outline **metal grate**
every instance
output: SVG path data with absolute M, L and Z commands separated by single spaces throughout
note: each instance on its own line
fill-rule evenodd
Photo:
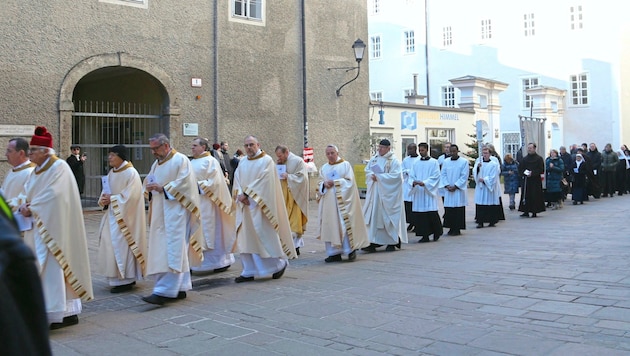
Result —
M 106 175 L 110 169 L 107 159 L 108 149 L 115 145 L 125 145 L 128 149 L 128 158 L 143 178 L 149 170 L 154 159 L 148 144 L 148 138 L 163 128 L 160 109 L 147 104 L 102 102 L 94 101 L 74 101 L 75 111 L 72 115 L 72 143 L 81 146 L 81 153 L 87 154 L 87 159 L 83 166 L 86 178 L 84 193 L 82 201 L 84 207 L 96 207 L 101 190 L 101 176 Z

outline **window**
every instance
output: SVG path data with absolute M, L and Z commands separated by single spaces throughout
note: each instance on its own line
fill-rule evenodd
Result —
M 235 17 L 244 18 L 250 20 L 262 20 L 262 16 L 263 0 L 233 0 L 233 8 L 232 15 Z
M 487 95 L 478 95 L 478 97 L 479 105 L 480 109 L 487 109 L 488 105 L 488 100 Z
M 529 108 L 533 105 L 532 100 L 530 96 L 526 94 L 526 90 L 535 87 L 539 85 L 539 81 L 538 78 L 525 78 L 523 79 L 522 79 L 523 101 L 523 107 L 525 108 Z
M 381 91 L 373 91 L 375 92 L 371 92 L 370 95 L 372 101 L 382 101 L 383 96 L 383 92 Z
M 370 58 L 372 59 L 376 59 L 381 58 L 381 40 L 380 36 L 371 36 L 370 39 Z
M 415 53 L 415 35 L 413 30 L 409 31 L 405 31 L 404 34 L 404 53 L 408 54 L 413 53 Z
M 481 39 L 484 40 L 488 40 L 492 38 L 491 29 L 491 19 L 481 20 Z
M 450 26 L 448 26 L 443 28 L 443 46 L 446 47 L 451 46 L 452 44 L 452 31 Z
M 99 2 L 109 3 L 113 4 L 124 5 L 141 8 L 148 8 L 148 0 L 99 0 Z
M 518 149 L 519 150 L 521 146 L 520 140 L 521 142 L 521 137 L 520 133 L 516 132 L 512 132 L 510 133 L 502 133 L 503 149 L 503 154 L 511 154 L 516 161 Z
M 583 27 L 583 23 L 582 6 L 580 5 L 578 6 L 574 6 L 570 7 L 570 26 L 571 30 L 581 30 Z
M 535 35 L 534 22 L 534 15 L 535 14 L 532 13 L 528 14 L 524 14 L 524 33 L 525 37 L 530 37 Z
M 372 15 L 375 15 L 380 13 L 381 9 L 381 4 L 380 0 L 371 0 L 371 6 L 370 10 Z
M 455 90 L 453 86 L 443 86 L 442 89 L 442 105 L 445 107 L 449 107 L 454 108 L 455 106 Z
M 585 73 L 575 75 L 570 76 L 571 87 L 571 101 L 573 105 L 588 105 L 588 75 Z
M 426 129 L 427 136 L 427 140 L 429 144 L 429 152 L 431 157 L 436 158 L 443 152 L 443 145 L 447 142 L 453 142 L 454 136 L 454 129 Z

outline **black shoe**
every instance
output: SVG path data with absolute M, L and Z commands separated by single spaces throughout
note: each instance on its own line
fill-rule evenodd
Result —
M 579 202 L 580 205 L 583 205 L 583 202 Z
M 395 245 L 394 245 L 396 248 L 401 249 L 401 240 L 402 239 L 398 238 L 398 243 Z
M 442 235 L 434 235 L 433 240 L 435 242 L 437 242 L 441 236 Z
M 336 254 L 338 255 L 328 256 L 325 260 L 326 263 L 337 262 L 341 262 L 342 260 L 341 254 Z
M 475 226 L 478 228 L 483 228 L 484 227 L 483 223 L 479 223 Z
M 385 251 L 389 252 L 396 251 L 396 245 L 387 245 L 387 246 L 385 250 Z
M 296 253 L 299 257 L 300 253 L 300 248 L 298 247 L 294 248 L 296 249 Z
M 496 224 L 495 223 L 491 223 L 490 222 L 489 227 L 496 227 Z
M 178 292 L 178 294 L 175 299 L 181 300 L 182 299 L 186 299 L 187 297 L 187 293 L 185 291 L 182 291 Z
M 532 213 L 532 216 L 530 217 L 534 218 L 538 216 L 537 215 L 536 213 Z
M 278 279 L 282 277 L 285 271 L 288 264 L 288 262 L 280 271 L 273 273 L 272 278 L 274 279 Z
M 223 267 L 214 269 L 213 272 L 216 273 L 224 272 L 228 270 L 231 266 L 232 265 L 230 265 Z
M 573 201 L 573 205 L 577 205 L 579 203 L 577 201 Z
M 370 246 L 360 249 L 365 252 L 370 253 L 376 252 L 376 249 L 377 245 L 375 244 L 370 244 Z
M 169 299 L 155 294 L 151 294 L 151 295 L 146 297 L 142 297 L 142 300 L 148 303 L 156 305 L 162 305 Z
M 410 224 L 409 224 L 407 228 L 407 231 L 413 231 L 414 227 L 414 225 Z
M 58 323 L 51 323 L 50 326 L 50 330 L 54 330 L 77 324 L 79 323 L 79 320 L 77 315 L 71 315 L 73 316 L 68 316 L 63 318 L 62 322 Z
M 352 252 L 348 254 L 348 261 L 352 262 L 353 261 L 356 259 L 356 250 L 353 250 Z
M 425 243 L 430 242 L 429 238 L 428 236 L 424 236 L 423 238 L 418 241 L 418 243 Z
M 461 235 L 461 231 L 458 229 L 454 230 L 452 228 L 449 232 L 449 235 L 453 236 L 457 236 Z
M 254 277 L 246 277 L 241 275 L 235 278 L 235 283 L 239 283 L 246 282 L 254 281 Z
M 115 293 L 113 294 L 126 292 L 132 290 L 136 283 L 137 282 L 133 282 L 128 284 L 116 286 L 115 285 L 112 289 L 111 287 L 110 293 Z
M 510 205 L 509 208 L 511 211 L 515 210 L 515 205 Z
M 519 216 L 523 217 L 529 217 L 529 213 L 524 213 Z

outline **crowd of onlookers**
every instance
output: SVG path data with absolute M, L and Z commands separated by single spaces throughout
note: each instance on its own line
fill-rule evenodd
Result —
M 583 204 L 584 201 L 588 201 L 590 196 L 594 198 L 619 196 L 630 193 L 630 151 L 625 144 L 615 151 L 610 144 L 606 144 L 603 151 L 599 151 L 595 143 L 583 143 L 580 147 L 576 144 L 571 145 L 569 151 L 563 145 L 557 150 L 552 148 L 545 160 L 544 187 L 544 197 L 547 207 L 554 210 L 562 207 L 564 202 L 570 193 L 574 205 Z M 510 209 L 514 209 L 514 197 L 521 185 L 520 177 L 513 173 L 518 171 L 519 162 L 513 158 L 511 154 L 506 154 L 501 167 L 505 188 L 504 193 L 510 195 Z

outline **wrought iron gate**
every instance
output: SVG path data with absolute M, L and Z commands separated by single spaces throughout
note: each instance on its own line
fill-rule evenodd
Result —
M 149 170 L 154 158 L 149 148 L 148 139 L 154 134 L 162 131 L 165 126 L 161 117 L 161 108 L 155 108 L 148 104 L 128 103 L 119 103 L 88 101 L 74 101 L 75 110 L 72 116 L 72 144 L 81 146 L 81 153 L 87 154 L 87 159 L 84 164 L 84 170 L 86 179 L 82 203 L 84 207 L 96 207 L 101 190 L 101 177 L 107 174 L 110 168 L 107 161 L 108 149 L 115 145 L 125 145 L 128 149 L 128 158 L 143 178 Z

